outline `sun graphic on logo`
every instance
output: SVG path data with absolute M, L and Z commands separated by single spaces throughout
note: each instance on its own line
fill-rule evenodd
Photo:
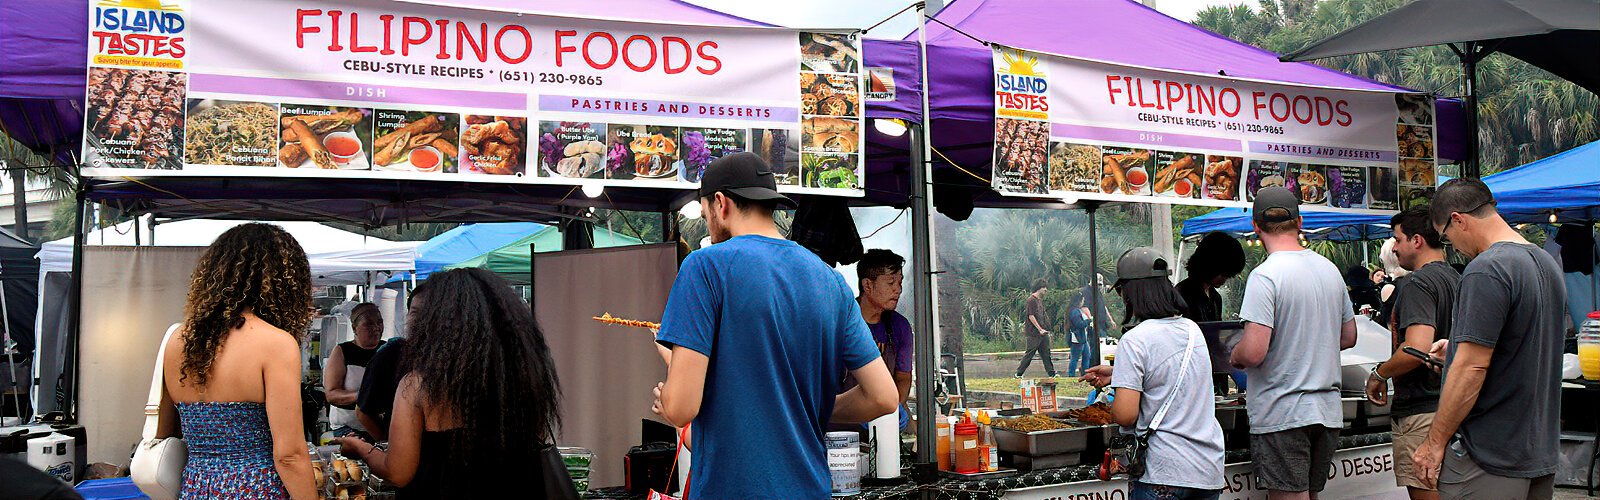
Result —
M 1010 74 L 1026 76 L 1044 76 L 1035 70 L 1039 62 L 1037 57 L 1026 55 L 1020 50 L 1004 52 L 1002 58 L 1006 66 L 1005 71 Z
M 132 9 L 140 9 L 164 11 L 181 11 L 181 7 L 175 4 L 169 5 L 164 4 L 159 0 L 101 0 L 98 4 L 105 7 L 118 7 Z

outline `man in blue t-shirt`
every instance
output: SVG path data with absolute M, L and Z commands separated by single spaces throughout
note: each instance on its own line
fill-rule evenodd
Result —
M 903 274 L 904 258 L 886 249 L 873 249 L 867 251 L 856 265 L 859 290 L 857 302 L 880 355 L 891 372 L 897 391 L 900 427 L 904 428 L 909 420 L 909 414 L 904 407 L 912 384 L 914 363 L 911 325 L 907 318 L 895 311 L 903 289 Z
M 808 250 L 782 237 L 771 215 L 777 206 L 794 206 L 792 201 L 778 193 L 770 166 L 751 152 L 721 157 L 706 168 L 698 195 L 713 245 L 690 254 L 682 264 L 667 303 L 658 340 L 668 365 L 667 381 L 657 385 L 652 410 L 675 427 L 692 424 L 689 498 L 826 498 L 832 492 L 823 439 L 827 422 L 865 422 L 894 410 L 895 384 L 874 346 L 846 281 Z M 840 374 L 848 371 L 861 385 L 840 395 Z

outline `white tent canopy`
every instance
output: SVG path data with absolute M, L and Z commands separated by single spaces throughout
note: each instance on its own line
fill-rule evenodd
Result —
M 313 279 L 318 285 L 365 284 L 373 281 L 380 282 L 388 277 L 368 276 L 370 272 L 413 270 L 417 254 L 416 248 L 423 242 L 396 242 L 349 232 L 312 222 L 272 222 L 287 231 L 298 241 L 307 254 Z M 201 220 L 187 220 L 156 225 L 153 236 L 147 233 L 140 243 L 145 246 L 208 246 L 224 232 L 247 221 Z M 38 255 L 42 273 L 71 272 L 73 243 L 71 237 L 44 243 Z M 135 221 L 129 222 L 93 231 L 85 239 L 85 245 L 135 246 Z

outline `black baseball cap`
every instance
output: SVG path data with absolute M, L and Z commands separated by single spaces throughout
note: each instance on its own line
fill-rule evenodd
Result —
M 1300 201 L 1294 193 L 1285 187 L 1273 186 L 1259 189 L 1255 197 L 1252 209 L 1253 220 L 1260 222 L 1282 222 L 1295 219 L 1300 216 L 1298 208 Z M 1275 217 L 1266 216 L 1266 210 L 1277 208 L 1287 210 L 1287 216 Z
M 750 152 L 741 152 L 719 158 L 708 164 L 702 177 L 698 194 L 700 198 L 706 198 L 720 192 L 746 200 L 755 201 L 774 201 L 779 205 L 793 208 L 797 206 L 793 200 L 777 192 L 774 175 L 769 164 L 757 155 Z

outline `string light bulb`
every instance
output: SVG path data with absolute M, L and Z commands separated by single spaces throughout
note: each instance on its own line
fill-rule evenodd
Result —
M 1549 217 L 1549 222 L 1552 224 L 1556 224 L 1558 220 L 1557 210 L 1552 210 Z

